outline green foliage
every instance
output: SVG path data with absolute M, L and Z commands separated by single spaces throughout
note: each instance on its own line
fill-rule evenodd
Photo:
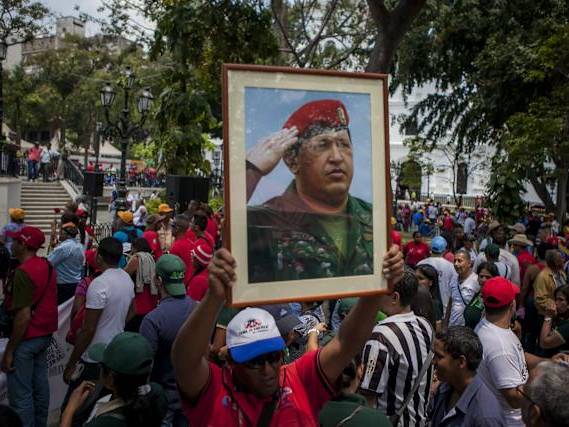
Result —
M 50 10 L 41 3 L 28 0 L 2 0 L 0 7 L 0 41 L 7 41 L 10 45 L 13 41 L 29 40 L 42 31 L 43 29 L 41 22 L 47 15 Z
M 159 205 L 167 202 L 161 198 L 157 198 L 155 199 L 149 199 L 145 201 L 145 206 L 147 210 L 149 215 L 153 214 L 157 214 L 158 212 Z
M 518 221 L 521 216 L 525 213 L 525 204 L 521 197 L 525 190 L 523 183 L 519 180 L 519 176 L 523 173 L 520 167 L 516 167 L 512 168 L 512 162 L 504 161 L 505 153 L 495 157 L 493 161 L 492 173 L 487 186 L 487 203 L 497 220 L 503 223 L 512 224 Z
M 567 114 L 562 100 L 567 94 L 568 65 L 567 20 L 569 5 L 566 0 L 546 0 L 538 2 L 523 0 L 500 2 L 481 0 L 464 0 L 455 2 L 439 1 L 429 2 L 423 14 L 403 42 L 398 55 L 397 72 L 391 86 L 392 91 L 399 85 L 405 94 L 423 84 L 435 84 L 435 91 L 417 104 L 404 124 L 417 120 L 420 133 L 431 146 L 444 141 L 455 145 L 460 153 L 474 153 L 481 144 L 493 143 L 505 157 L 499 162 L 494 162 L 494 175 L 500 176 L 503 164 L 508 164 L 509 177 L 521 184 L 531 182 L 546 205 L 550 204 L 558 210 L 558 217 L 563 216 L 566 208 L 566 174 L 562 172 L 568 168 L 565 145 L 561 141 L 567 139 L 566 120 Z M 561 196 L 553 205 L 542 176 L 556 176 Z M 490 186 L 497 192 L 498 179 Z

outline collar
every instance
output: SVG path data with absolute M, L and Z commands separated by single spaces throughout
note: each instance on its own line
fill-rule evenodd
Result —
M 358 394 L 348 393 L 343 392 L 334 400 L 346 402 L 350 402 L 363 406 L 368 406 L 366 398 L 363 396 Z
M 111 395 L 107 395 L 97 401 L 94 411 L 95 411 L 94 418 L 110 412 L 127 405 L 127 403 L 120 398 L 115 399 L 110 401 Z
M 470 403 L 477 393 L 481 386 L 481 380 L 477 374 L 463 392 L 456 404 L 455 407 L 459 409 L 463 413 L 467 413 Z
M 381 325 L 388 323 L 400 323 L 412 321 L 416 319 L 416 314 L 412 311 L 411 311 L 407 313 L 402 313 L 390 316 L 383 320 L 379 322 L 378 322 L 376 326 Z

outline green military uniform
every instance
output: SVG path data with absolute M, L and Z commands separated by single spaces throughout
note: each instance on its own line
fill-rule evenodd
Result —
M 349 195 L 345 215 L 325 215 L 312 213 L 298 195 L 294 180 L 282 195 L 271 199 L 261 206 L 249 207 L 247 212 L 249 281 L 253 283 L 269 281 L 295 280 L 332 277 L 373 274 L 373 242 L 372 205 Z

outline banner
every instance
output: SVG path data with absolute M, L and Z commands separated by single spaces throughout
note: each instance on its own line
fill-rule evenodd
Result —
M 59 409 L 63 401 L 67 390 L 67 386 L 63 381 L 63 373 L 73 347 L 66 342 L 65 338 L 70 326 L 70 319 L 73 302 L 73 298 L 58 306 L 58 329 L 52 336 L 51 343 L 47 350 L 48 370 L 48 378 L 50 390 L 50 403 L 49 408 L 50 414 L 50 418 L 59 416 Z M 6 373 L 0 372 L 0 403 L 8 405 L 7 390 L 7 382 Z M 9 339 L 2 339 L 0 342 L 0 357 L 2 357 Z

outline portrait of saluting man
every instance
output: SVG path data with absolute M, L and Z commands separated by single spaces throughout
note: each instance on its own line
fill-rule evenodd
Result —
M 344 103 L 338 99 L 317 99 L 305 103 L 296 108 L 282 126 L 281 130 L 270 136 L 262 139 L 249 149 L 246 157 L 247 231 L 248 271 L 250 283 L 335 277 L 373 274 L 373 225 L 372 204 L 353 195 L 352 182 L 358 165 L 354 164 L 354 152 L 359 141 L 352 141 L 350 129 L 350 115 Z M 261 201 L 256 197 L 256 203 L 250 203 L 260 184 L 277 166 L 282 159 L 292 177 L 283 192 Z

